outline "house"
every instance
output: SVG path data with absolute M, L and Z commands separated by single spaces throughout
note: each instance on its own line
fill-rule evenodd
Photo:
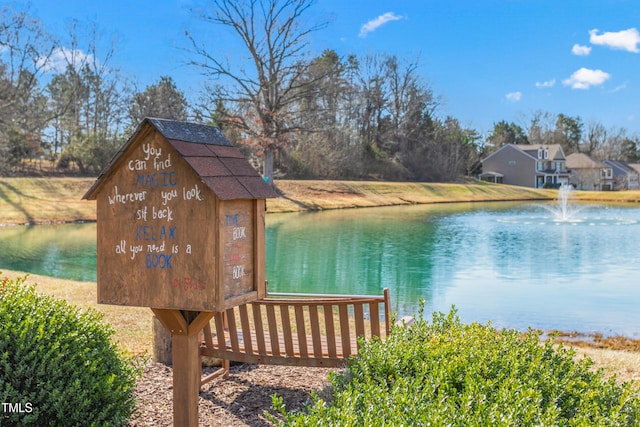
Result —
M 570 182 L 577 190 L 604 191 L 608 191 L 613 190 L 614 186 L 613 172 L 612 167 L 601 162 L 592 159 L 587 155 L 583 153 L 574 153 L 567 156 L 566 166 L 570 173 Z
M 640 189 L 640 174 L 635 168 L 625 161 L 615 160 L 605 160 L 604 163 L 612 168 L 614 179 L 614 188 L 618 190 Z
M 482 160 L 481 159 L 483 172 L 480 176 L 480 179 L 493 182 L 537 188 L 554 187 L 569 183 L 569 173 L 566 167 L 566 158 L 561 146 L 557 144 L 506 144 Z
M 158 309 L 198 311 L 219 311 L 262 298 L 265 293 L 265 242 L 264 229 L 265 199 L 278 196 L 217 127 L 169 120 L 146 118 L 83 197 L 97 202 L 97 263 L 98 303 L 147 307 Z

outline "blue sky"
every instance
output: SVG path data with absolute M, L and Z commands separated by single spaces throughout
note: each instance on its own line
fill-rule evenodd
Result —
M 634 135 L 640 135 L 640 1 L 628 0 L 318 0 L 309 19 L 330 18 L 327 29 L 312 34 L 312 54 L 319 54 L 325 49 L 335 49 L 340 55 L 386 53 L 411 61 L 419 60 L 419 74 L 441 100 L 437 115 L 456 117 L 464 127 L 474 128 L 486 136 L 497 122 L 504 120 L 526 127 L 534 113 L 539 111 L 580 117 L 585 124 L 596 121 L 611 129 L 624 128 Z M 206 0 L 120 0 L 98 1 L 68 0 L 34 0 L 29 3 L 33 14 L 58 35 L 63 34 L 65 25 L 71 18 L 96 21 L 106 37 L 117 36 L 116 54 L 110 63 L 141 87 L 155 83 L 163 75 L 170 75 L 190 99 L 194 99 L 203 80 L 197 71 L 185 65 L 186 57 L 181 47 L 189 46 L 184 33 L 187 28 L 200 40 L 209 40 L 210 51 L 218 50 L 220 55 L 232 56 L 239 50 L 223 29 L 206 24 L 193 17 L 189 10 Z

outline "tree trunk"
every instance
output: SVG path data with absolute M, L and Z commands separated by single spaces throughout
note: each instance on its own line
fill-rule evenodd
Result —
M 273 177 L 274 150 L 272 146 L 265 149 L 264 156 L 264 161 L 263 168 L 264 178 L 267 183 L 273 187 L 274 186 Z
M 154 314 L 153 319 L 153 361 L 156 363 L 161 363 L 168 366 L 172 364 L 172 339 L 171 334 L 163 325 L 158 318 Z

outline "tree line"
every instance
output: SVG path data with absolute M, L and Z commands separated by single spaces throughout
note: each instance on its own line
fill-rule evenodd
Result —
M 0 175 L 19 174 L 43 159 L 53 161 L 59 169 L 77 168 L 80 174 L 95 175 L 102 170 L 144 117 L 186 120 L 219 126 L 228 138 L 237 143 L 269 181 L 275 177 L 337 179 L 370 179 L 450 182 L 478 174 L 482 158 L 505 143 L 561 143 L 567 154 L 578 151 L 597 157 L 635 161 L 638 157 L 638 139 L 628 136 L 625 130 L 608 130 L 596 122 L 585 126 L 579 118 L 535 112 L 526 129 L 514 123 L 498 122 L 486 138 L 473 129 L 462 126 L 455 117 L 438 117 L 439 99 L 418 73 L 418 62 L 386 53 L 342 56 L 330 49 L 316 56 L 309 55 L 310 36 L 328 23 L 308 20 L 315 0 L 253 0 L 249 1 L 213 0 L 208 8 L 192 11 L 202 21 L 232 30 L 249 55 L 247 63 L 230 63 L 215 54 L 212 45 L 187 31 L 189 64 L 208 77 L 197 99 L 190 102 L 170 76 L 159 76 L 157 81 L 141 90 L 111 65 L 117 47 L 105 41 L 95 24 L 71 21 L 65 37 L 54 37 L 27 11 L 8 6 L 1 10 L 0 39 Z

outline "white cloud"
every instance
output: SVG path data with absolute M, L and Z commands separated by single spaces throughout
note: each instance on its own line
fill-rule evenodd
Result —
M 626 81 L 625 83 L 622 84 L 609 91 L 609 93 L 613 93 L 618 92 L 622 90 L 626 89 L 627 85 Z
M 549 88 L 554 86 L 557 80 L 553 79 L 548 81 L 542 82 L 536 82 L 535 85 L 538 88 Z
M 403 18 L 402 16 L 396 15 L 392 12 L 388 12 L 382 15 L 381 15 L 374 19 L 369 21 L 363 25 L 360 30 L 359 37 L 364 38 L 370 33 L 376 30 L 383 25 L 391 21 L 399 20 Z
M 638 45 L 640 42 L 640 34 L 636 28 L 632 28 L 616 32 L 605 32 L 600 35 L 598 29 L 589 30 L 590 38 L 590 42 L 595 45 L 601 45 L 609 47 L 613 49 L 624 50 L 635 53 L 640 52 Z
M 574 55 L 581 56 L 587 56 L 591 53 L 592 48 L 588 46 L 583 46 L 578 44 L 574 44 L 572 48 L 572 52 Z
M 49 57 L 40 57 L 38 60 L 38 66 L 41 67 L 43 72 L 51 72 L 60 73 L 64 72 L 66 68 L 69 64 L 73 64 L 75 68 L 79 68 L 82 64 L 93 61 L 93 56 L 85 54 L 82 50 L 63 48 L 55 48 Z
M 518 91 L 516 92 L 512 92 L 505 95 L 507 96 L 505 96 L 507 100 L 512 102 L 516 102 L 520 101 L 522 97 L 522 93 Z
M 567 79 L 563 80 L 563 84 L 574 89 L 588 89 L 592 86 L 598 86 L 602 84 L 611 77 L 611 75 L 601 70 L 593 70 L 585 68 L 581 68 L 576 71 Z

